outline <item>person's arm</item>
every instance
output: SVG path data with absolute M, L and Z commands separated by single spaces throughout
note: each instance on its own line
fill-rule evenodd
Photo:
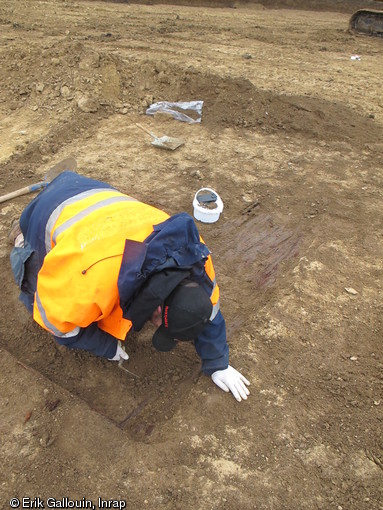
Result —
M 97 356 L 106 358 L 111 360 L 117 355 L 118 341 L 116 338 L 99 328 L 95 322 L 84 328 L 79 328 L 79 333 L 73 336 L 54 337 L 58 343 L 72 349 L 79 349 L 86 350 Z
M 226 340 L 226 327 L 224 318 L 221 312 L 219 311 L 212 322 L 210 321 L 195 341 L 195 348 L 202 361 L 202 371 L 209 376 L 218 370 L 223 370 L 227 368 L 229 363 L 229 347 Z
M 225 392 L 231 392 L 237 401 L 246 400 L 250 392 L 247 387 L 250 383 L 241 373 L 229 365 L 229 349 L 226 338 L 226 330 L 225 321 L 221 312 L 219 311 L 212 322 L 211 320 L 199 336 L 195 342 L 195 347 L 198 354 L 202 360 L 202 370 L 205 374 L 210 376 L 215 384 Z

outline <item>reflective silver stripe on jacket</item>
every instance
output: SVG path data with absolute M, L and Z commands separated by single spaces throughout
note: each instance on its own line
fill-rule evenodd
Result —
M 55 224 L 65 207 L 71 205 L 88 197 L 103 192 L 113 192 L 117 191 L 110 188 L 99 188 L 97 189 L 89 190 L 69 198 L 60 204 L 52 213 L 47 221 L 45 233 L 45 247 L 47 254 L 51 249 L 51 238 L 52 230 Z M 53 241 L 55 244 L 57 236 L 68 228 L 95 211 L 111 204 L 126 201 L 137 201 L 136 199 L 123 195 L 119 195 L 114 197 L 110 197 L 88 207 L 71 218 L 57 229 L 53 237 Z
M 218 301 L 213 307 L 213 309 L 209 320 L 212 321 L 213 321 L 220 309 L 220 300 L 218 300 Z
M 36 292 L 35 295 L 36 303 L 40 313 L 42 319 L 46 327 L 57 337 L 65 338 L 69 338 L 75 336 L 80 332 L 80 328 L 79 327 L 75 327 L 72 331 L 65 333 L 64 333 L 60 331 L 52 324 L 50 322 L 47 318 L 44 307 L 42 305 L 41 301 L 39 297 L 38 292 Z
M 218 300 L 218 301 L 213 307 L 211 315 L 209 320 L 212 321 L 213 321 L 220 309 L 220 300 Z M 212 296 L 214 292 L 217 285 L 216 278 L 214 278 L 213 282 L 212 280 L 213 286 L 213 288 L 211 294 Z

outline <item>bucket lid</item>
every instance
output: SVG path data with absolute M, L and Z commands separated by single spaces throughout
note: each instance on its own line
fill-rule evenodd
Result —
M 218 220 L 223 209 L 223 203 L 221 199 L 217 193 L 213 190 L 209 188 L 202 188 L 197 191 L 194 197 L 193 203 L 194 211 L 194 217 L 199 221 L 206 223 L 214 223 Z

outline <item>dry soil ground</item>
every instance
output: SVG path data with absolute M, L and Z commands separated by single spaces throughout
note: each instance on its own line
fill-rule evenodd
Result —
M 2 295 L 0 370 L 0 506 L 6 510 L 12 497 L 38 497 L 64 508 L 61 498 L 90 499 L 98 508 L 98 497 L 126 501 L 128 509 L 274 509 L 375 510 L 383 508 L 382 387 L 382 170 L 383 84 L 382 40 L 348 34 L 349 13 L 272 9 L 256 4 L 226 8 L 63 1 L 2 0 L 0 7 L 0 161 L 2 194 L 41 180 L 50 166 L 70 155 L 77 157 L 79 173 L 110 182 L 126 193 L 173 213 L 192 210 L 192 200 L 197 189 L 207 185 L 218 191 L 226 207 L 216 225 L 198 224 L 213 256 L 222 294 L 221 306 L 227 321 L 232 364 L 251 380 L 251 397 L 240 405 L 199 372 L 199 361 L 190 344 L 168 355 L 152 350 L 150 328 L 127 340 L 128 367 L 137 377 L 119 370 L 114 363 L 61 348 L 30 319 L 20 302 L 10 271 L 7 233 L 11 219 L 31 200 L 31 194 L 0 204 Z M 157 101 L 204 100 L 201 124 L 186 124 L 168 117 L 145 115 L 147 105 Z M 138 121 L 159 134 L 183 137 L 187 144 L 173 153 L 152 147 L 150 137 L 135 127 Z

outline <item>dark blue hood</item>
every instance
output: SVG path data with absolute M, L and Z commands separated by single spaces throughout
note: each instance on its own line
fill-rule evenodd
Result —
M 118 286 L 120 297 L 120 305 L 126 318 L 130 306 L 138 291 L 150 275 L 165 269 L 188 269 L 194 266 L 202 269 L 207 258 L 210 253 L 206 245 L 200 241 L 199 233 L 192 217 L 186 213 L 180 213 L 153 227 L 154 231 L 144 242 L 126 240 L 118 281 Z

